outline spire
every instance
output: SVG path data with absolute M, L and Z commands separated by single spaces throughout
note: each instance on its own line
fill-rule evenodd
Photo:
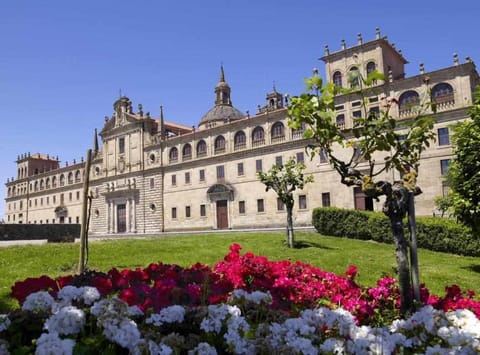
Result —
M 94 134 L 94 138 L 93 151 L 94 155 L 98 153 L 99 149 L 98 139 L 97 130 L 95 127 Z
M 219 82 L 225 82 L 225 78 L 223 64 L 221 65 L 220 78 Z
M 160 124 L 161 140 L 164 141 L 165 139 L 165 131 L 164 118 L 163 111 L 163 107 L 161 104 L 160 109 Z
M 232 106 L 232 103 L 230 98 L 230 94 L 231 90 L 230 87 L 225 80 L 225 77 L 223 65 L 221 65 L 220 72 L 220 78 L 218 83 L 215 88 L 215 92 L 216 96 L 215 104 L 216 106 L 221 105 L 225 105 Z

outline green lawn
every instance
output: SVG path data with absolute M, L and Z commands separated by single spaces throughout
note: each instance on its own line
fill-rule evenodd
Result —
M 374 285 L 377 279 L 386 274 L 395 276 L 395 263 L 393 246 L 372 242 L 321 236 L 313 232 L 296 232 L 296 239 L 300 247 L 292 250 L 286 247 L 284 241 L 284 233 L 276 232 L 252 233 L 235 233 L 229 232 L 224 234 L 212 234 L 136 239 L 114 239 L 103 241 L 91 241 L 88 265 L 91 269 L 106 271 L 111 268 L 126 268 L 143 267 L 153 262 L 173 263 L 186 266 L 199 262 L 212 265 L 226 255 L 230 244 L 239 243 L 243 248 L 243 252 L 250 251 L 258 255 L 264 255 L 272 260 L 289 259 L 293 261 L 300 260 L 314 265 L 326 270 L 342 274 L 350 264 L 356 265 L 359 270 L 358 283 L 368 286 Z M 0 313 L 5 312 L 16 305 L 9 297 L 10 288 L 16 281 L 45 274 L 53 277 L 63 274 L 74 273 L 78 262 L 79 244 L 43 244 L 0 248 Z M 420 250 L 419 254 L 420 270 L 420 278 L 434 294 L 442 294 L 446 285 L 457 284 L 463 288 L 480 292 L 480 258 L 458 256 L 442 253 Z

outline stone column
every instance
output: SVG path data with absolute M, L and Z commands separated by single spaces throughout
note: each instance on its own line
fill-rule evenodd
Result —
M 126 230 L 127 232 L 131 232 L 130 221 L 130 199 L 129 197 L 126 201 Z
M 132 220 L 133 228 L 133 232 L 136 233 L 137 233 L 137 228 L 136 211 L 136 207 L 135 198 L 133 198 L 132 201 L 132 206 L 133 212 L 132 210 L 133 217 L 132 215 L 133 222 Z

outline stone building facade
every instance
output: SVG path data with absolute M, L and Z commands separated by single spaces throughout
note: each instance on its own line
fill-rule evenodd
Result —
M 285 97 L 274 89 L 255 115 L 243 114 L 233 106 L 230 88 L 221 67 L 220 79 L 215 88 L 214 107 L 202 117 L 197 128 L 165 121 L 161 111 L 159 119 L 153 118 L 139 106 L 135 113 L 130 98 L 122 97 L 115 102 L 113 116 L 106 117 L 102 131 L 95 135 L 90 180 L 91 211 L 90 234 L 151 234 L 180 230 L 201 230 L 285 226 L 286 211 L 273 191 L 267 192 L 255 175 L 258 170 L 267 170 L 274 164 L 280 164 L 291 157 L 306 164 L 306 173 L 314 175 L 314 182 L 296 192 L 294 211 L 295 225 L 310 225 L 312 208 L 323 206 L 378 210 L 382 204 L 365 197 L 359 189 L 342 185 L 337 175 L 321 155 L 311 160 L 305 153 L 306 141 L 301 130 L 289 129 Z M 407 120 L 416 114 L 415 105 L 431 94 L 437 105 L 435 130 L 437 139 L 422 156 L 418 182 L 424 192 L 415 200 L 418 215 L 433 215 L 435 197 L 444 195 L 447 188 L 442 181 L 452 155 L 450 140 L 451 125 L 468 117 L 467 112 L 473 101 L 473 90 L 480 82 L 474 63 L 469 59 L 462 63 L 454 56 L 453 66 L 427 73 L 421 64 L 418 76 L 406 77 L 404 67 L 407 62 L 403 55 L 377 31 L 376 38 L 365 43 L 359 35 L 357 45 L 347 48 L 344 42 L 340 50 L 331 53 L 326 45 L 324 57 L 326 81 L 347 87 L 349 71 L 357 70 L 365 76 L 374 69 L 384 73 L 387 80 L 375 83 L 367 110 L 380 111 L 383 97 L 396 98 L 399 103 L 390 113 L 398 120 Z M 60 168 L 58 159 L 40 154 L 23 154 L 17 158 L 18 176 L 7 181 L 6 223 L 78 223 L 81 216 L 83 177 L 85 166 L 84 161 Z M 336 96 L 337 124 L 347 130 L 352 124 L 352 118 L 360 113 L 360 100 L 355 94 Z M 390 173 L 389 178 L 399 178 L 398 173 Z

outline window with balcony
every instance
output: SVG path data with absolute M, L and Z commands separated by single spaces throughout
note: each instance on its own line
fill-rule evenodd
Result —
M 264 145 L 265 143 L 265 139 L 264 130 L 262 127 L 258 126 L 256 127 L 255 127 L 252 133 L 252 145 L 255 146 Z
M 192 149 L 190 144 L 188 143 L 186 144 L 185 144 L 182 150 L 182 158 L 185 162 L 185 160 L 190 160 L 192 157 Z
M 275 142 L 284 140 L 285 138 L 284 126 L 282 122 L 277 122 L 275 123 L 274 123 L 271 129 L 272 142 Z
M 220 135 L 221 136 L 216 137 L 216 138 L 214 142 L 214 148 L 215 154 L 221 153 L 225 152 L 226 146 L 226 142 L 224 137 Z
M 235 150 L 244 149 L 246 146 L 246 136 L 244 132 L 242 131 L 237 131 L 234 137 L 234 148 Z
M 172 147 L 169 152 L 169 160 L 170 162 L 174 162 L 178 161 L 178 149 L 176 147 Z
M 333 75 L 333 84 L 338 87 L 342 87 L 343 86 L 342 81 L 342 75 L 340 71 L 336 71 Z

